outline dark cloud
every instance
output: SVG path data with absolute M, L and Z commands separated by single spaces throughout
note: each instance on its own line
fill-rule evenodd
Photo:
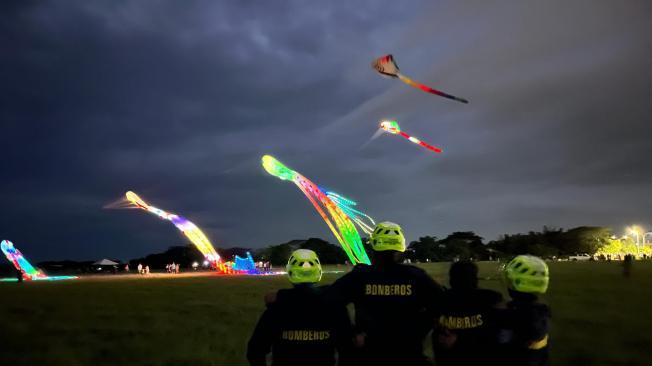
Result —
M 170 225 L 138 212 L 101 209 L 131 188 L 162 208 L 182 214 L 204 229 L 218 246 L 262 246 L 304 236 L 332 237 L 297 189 L 262 172 L 259 156 L 270 153 L 316 182 L 356 199 L 371 216 L 402 222 L 411 238 L 461 229 L 476 230 L 489 239 L 505 232 L 538 229 L 542 224 L 567 227 L 587 223 L 619 227 L 634 220 L 645 225 L 652 203 L 648 193 L 652 170 L 645 169 L 652 152 L 648 141 L 651 106 L 643 99 L 652 93 L 652 8 L 647 1 L 548 2 L 534 5 L 511 1 L 450 3 L 408 2 L 344 2 L 307 5 L 299 1 L 275 3 L 244 1 L 212 2 L 4 2 L 0 7 L 0 142 L 3 146 L 0 233 L 35 258 L 132 257 L 184 241 Z M 465 106 L 422 93 L 395 81 L 379 78 L 369 67 L 372 58 L 391 51 L 406 74 L 472 100 Z M 383 136 L 366 144 L 382 118 L 397 118 L 406 131 L 444 148 L 445 154 L 435 157 L 398 138 Z

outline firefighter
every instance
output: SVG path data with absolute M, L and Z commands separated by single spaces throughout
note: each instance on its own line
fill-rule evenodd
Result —
M 540 258 L 528 255 L 519 255 L 507 264 L 504 270 L 504 274 L 511 300 L 507 303 L 500 320 L 500 335 L 499 339 L 502 345 L 502 364 L 512 366 L 549 366 L 548 354 L 549 332 L 551 317 L 551 312 L 549 307 L 538 300 L 538 295 L 546 293 L 549 282 L 549 272 L 547 264 Z
M 433 337 L 433 348 L 438 366 L 456 365 L 458 366 L 495 364 L 489 361 L 495 359 L 497 331 L 495 315 L 498 307 L 502 300 L 502 295 L 495 291 L 478 288 L 478 268 L 475 263 L 468 261 L 460 261 L 452 264 L 449 271 L 449 279 L 451 288 L 444 293 L 439 316 L 436 321 Z
M 352 303 L 355 309 L 356 359 L 359 364 L 376 366 L 389 365 L 398 365 L 407 366 L 429 364 L 423 353 L 423 340 L 432 328 L 432 320 L 436 313 L 436 307 L 442 295 L 441 287 L 421 269 L 411 265 L 402 264 L 402 254 L 406 248 L 404 233 L 399 225 L 389 222 L 382 222 L 376 226 L 370 238 L 370 244 L 373 250 L 373 260 L 371 265 L 356 265 L 354 269 L 337 280 L 327 291 L 329 300 L 340 306 Z
M 325 287 L 314 286 L 322 279 L 322 269 L 318 256 L 312 250 L 300 249 L 293 252 L 286 267 L 288 277 L 294 288 L 279 290 L 275 295 L 275 300 L 267 305 L 248 343 L 247 355 L 250 365 L 255 366 L 267 365 L 266 357 L 271 351 L 272 357 L 272 365 L 277 366 L 305 365 L 326 366 L 335 365 L 337 359 L 340 366 L 349 364 L 353 336 L 350 320 L 345 306 L 333 306 L 324 300 L 323 292 Z

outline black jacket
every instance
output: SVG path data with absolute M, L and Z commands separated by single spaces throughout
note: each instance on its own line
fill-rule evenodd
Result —
M 548 356 L 549 350 L 548 343 L 551 315 L 550 308 L 546 305 L 537 301 L 535 296 L 531 295 L 517 298 L 507 304 L 507 309 L 502 311 L 500 340 L 502 344 L 503 359 L 506 366 L 545 366 L 549 364 Z
M 363 363 L 378 365 L 390 364 L 411 365 L 423 363 L 423 340 L 430 330 L 442 292 L 441 288 L 425 271 L 410 265 L 391 264 L 382 266 L 357 265 L 352 271 L 338 279 L 327 291 L 327 297 L 339 305 L 353 303 L 355 308 L 355 331 L 365 335 L 365 346 L 362 351 Z
M 440 313 L 433 336 L 433 348 L 438 366 L 453 365 L 459 366 L 493 364 L 489 361 L 496 359 L 497 337 L 498 327 L 496 317 L 496 307 L 502 300 L 502 295 L 496 291 L 481 289 L 452 289 L 445 292 L 440 307 Z
M 323 288 L 306 285 L 300 285 L 291 289 L 279 290 L 275 302 L 269 305 L 261 317 L 248 343 L 247 358 L 252 366 L 266 365 L 266 355 L 272 351 L 272 365 L 277 366 L 305 365 L 326 366 L 331 366 L 335 364 L 335 354 L 338 353 L 340 366 L 350 363 L 350 352 L 352 336 L 351 324 L 346 307 L 324 303 L 323 294 Z

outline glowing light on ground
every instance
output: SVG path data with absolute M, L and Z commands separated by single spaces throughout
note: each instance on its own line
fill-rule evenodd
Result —
M 23 280 L 31 281 L 32 280 L 59 280 L 74 279 L 78 277 L 74 276 L 47 276 L 41 271 L 35 268 L 23 255 L 17 248 L 15 248 L 12 242 L 4 239 L 0 244 L 0 248 L 7 258 L 14 266 L 16 270 L 21 272 Z M 4 282 L 18 281 L 18 278 L 6 278 L 0 280 Z
M 239 271 L 246 272 L 250 274 L 258 274 L 259 272 L 256 267 L 253 259 L 250 253 L 246 252 L 246 257 L 243 258 L 236 255 L 234 260 L 233 269 Z

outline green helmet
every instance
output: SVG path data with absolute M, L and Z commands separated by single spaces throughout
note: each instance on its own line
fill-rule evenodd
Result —
M 316 283 L 320 281 L 322 276 L 322 268 L 318 256 L 314 251 L 305 249 L 298 249 L 292 253 L 288 261 L 286 268 L 290 282 L 294 284 L 307 283 Z
M 400 252 L 404 252 L 406 250 L 405 239 L 401 227 L 397 224 L 390 222 L 382 222 L 377 224 L 370 238 L 370 241 L 373 251 L 387 251 L 391 250 Z
M 503 270 L 508 287 L 513 290 L 526 293 L 546 293 L 549 282 L 549 272 L 547 264 L 539 257 L 528 255 L 519 255 L 510 261 Z

